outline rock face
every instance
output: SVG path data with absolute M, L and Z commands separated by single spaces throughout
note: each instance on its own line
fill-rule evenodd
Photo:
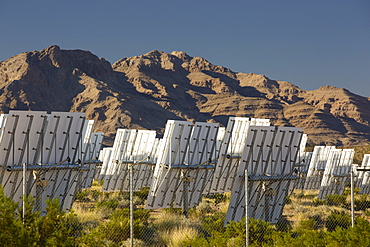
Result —
M 96 131 L 103 131 L 108 136 L 106 144 L 110 144 L 118 128 L 154 129 L 161 133 L 167 120 L 171 119 L 218 122 L 225 125 L 229 116 L 239 116 L 263 118 L 270 118 L 275 125 L 302 127 L 309 137 L 309 144 L 347 145 L 364 144 L 370 140 L 370 103 L 368 99 L 352 93 L 345 89 L 325 86 L 313 91 L 305 91 L 288 82 L 272 80 L 263 75 L 254 74 L 236 73 L 227 68 L 214 65 L 200 57 L 191 57 L 183 52 L 176 51 L 169 54 L 156 50 L 143 55 L 121 59 L 112 65 L 104 59 L 100 59 L 88 51 L 74 50 L 62 50 L 57 46 L 52 46 L 44 50 L 22 53 L 0 63 L 0 111 L 6 112 L 10 109 L 30 110 L 65 111 L 86 112 L 88 118 L 96 120 Z

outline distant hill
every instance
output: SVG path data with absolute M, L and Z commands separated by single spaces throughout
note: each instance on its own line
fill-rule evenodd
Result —
M 140 56 L 123 58 L 112 65 L 107 61 L 87 51 L 77 50 L 62 50 L 57 46 L 52 46 L 43 50 L 23 53 L 12 57 L 5 61 L 0 62 L 0 111 L 7 112 L 11 109 L 26 110 L 71 111 L 86 112 L 88 118 L 96 120 L 96 131 L 104 131 L 108 138 L 105 144 L 111 144 L 117 128 L 153 129 L 162 134 L 167 119 L 216 122 L 225 125 L 229 116 L 238 116 L 268 118 L 276 125 L 302 127 L 309 137 L 309 144 L 348 145 L 366 144 L 370 139 L 370 104 L 369 99 L 355 94 L 345 89 L 327 86 L 311 91 L 306 91 L 289 82 L 272 80 L 263 75 L 251 73 L 237 73 L 227 68 L 214 65 L 200 57 L 192 57 L 181 51 L 175 51 L 169 54 L 156 50 Z

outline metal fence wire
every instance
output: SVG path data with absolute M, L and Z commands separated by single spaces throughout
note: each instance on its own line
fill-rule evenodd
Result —
M 41 236 L 45 241 L 36 238 L 28 237 L 22 245 L 17 242 L 13 245 L 11 241 L 11 233 L 6 222 L 4 194 L 1 199 L 2 207 L 1 219 L 3 227 L 0 240 L 8 241 L 6 246 L 32 246 L 63 246 L 246 246 L 246 223 L 244 218 L 239 222 L 231 222 L 225 225 L 225 219 L 230 201 L 231 192 L 204 195 L 198 206 L 189 210 L 187 219 L 182 208 L 175 208 L 148 210 L 143 208 L 150 189 L 146 188 L 134 193 L 131 201 L 129 192 L 102 192 L 102 181 L 94 180 L 92 187 L 87 189 L 82 189 L 76 194 L 72 209 L 69 213 L 59 209 L 57 200 L 48 200 L 45 212 L 30 211 L 34 203 L 39 203 L 34 199 L 27 199 L 25 217 L 18 211 L 14 211 L 15 219 L 23 220 L 23 231 L 29 231 L 30 236 Z M 248 246 L 321 246 L 345 244 L 362 244 L 369 247 L 370 219 L 370 195 L 361 193 L 354 183 L 353 191 L 351 196 L 351 184 L 347 182 L 343 195 L 332 194 L 323 199 L 318 198 L 319 191 L 298 189 L 294 190 L 285 200 L 285 205 L 282 215 L 277 223 L 272 224 L 268 222 L 251 218 L 248 219 Z M 130 201 L 133 207 L 133 224 L 130 226 Z M 354 222 L 351 221 L 351 205 L 353 209 Z M 15 236 L 22 240 L 21 235 Z

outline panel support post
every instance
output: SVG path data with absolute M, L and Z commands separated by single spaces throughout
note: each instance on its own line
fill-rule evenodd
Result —
M 249 245 L 249 235 L 248 218 L 248 206 L 249 208 L 248 201 L 248 170 L 246 167 L 245 172 L 245 215 L 246 233 L 246 247 L 250 246 Z
M 350 175 L 351 179 L 351 222 L 353 228 L 354 226 L 354 173 L 353 175 L 354 171 L 354 167 L 352 164 L 351 169 L 351 177 Z

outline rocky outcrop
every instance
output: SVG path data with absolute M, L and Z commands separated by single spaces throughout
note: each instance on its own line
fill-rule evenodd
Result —
M 96 120 L 96 131 L 104 131 L 108 137 L 106 143 L 109 144 L 115 134 L 117 128 L 153 129 L 162 132 L 167 119 L 182 119 L 192 121 L 212 121 L 225 125 L 229 116 L 238 116 L 268 118 L 276 125 L 301 127 L 309 136 L 309 144 L 352 145 L 365 143 L 370 140 L 370 104 L 368 99 L 352 93 L 345 89 L 325 86 L 313 91 L 305 91 L 288 82 L 269 79 L 265 76 L 252 73 L 237 73 L 227 68 L 214 65 L 200 57 L 192 57 L 181 51 L 175 51 L 169 54 L 156 50 L 140 56 L 123 58 L 112 65 L 104 59 L 100 59 L 88 51 L 76 50 L 62 50 L 56 45 L 40 51 L 22 53 L 0 63 L 0 110 L 6 112 L 10 109 L 60 111 L 85 111 L 88 118 Z

